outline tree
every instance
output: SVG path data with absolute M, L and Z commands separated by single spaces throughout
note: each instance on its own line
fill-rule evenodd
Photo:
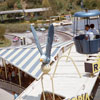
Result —
M 14 7 L 15 2 L 16 4 L 16 0 L 6 0 L 8 8 L 9 9 L 13 9 Z
M 0 4 L 0 11 L 8 10 L 7 9 L 7 3 L 5 2 L 1 3 Z
M 43 0 L 42 2 L 42 6 L 46 8 L 50 8 L 50 5 L 49 1 L 47 0 Z M 51 13 L 51 10 L 50 9 L 47 11 L 43 12 L 43 15 L 45 19 L 50 17 Z
M 100 8 L 100 0 L 84 0 L 84 2 L 85 8 L 92 9 L 96 9 Z
M 22 9 L 21 0 L 17 0 L 16 5 L 17 3 L 17 8 L 20 9 Z
M 48 0 L 43 0 L 42 2 L 42 6 L 45 7 L 50 7 L 50 4 Z

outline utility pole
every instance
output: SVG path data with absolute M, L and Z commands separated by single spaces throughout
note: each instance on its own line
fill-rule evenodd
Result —
M 84 8 L 83 1 L 84 0 L 81 0 L 81 8 Z

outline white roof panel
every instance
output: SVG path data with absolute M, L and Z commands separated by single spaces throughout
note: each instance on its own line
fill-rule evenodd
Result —
M 33 77 L 37 79 L 41 76 L 42 73 L 40 60 L 38 59 L 40 59 L 40 55 L 38 49 L 32 48 L 14 48 L 16 49 L 10 48 L 12 49 L 0 49 L 0 57 L 4 59 L 10 63 L 15 66 L 19 69 L 25 72 Z M 52 52 L 51 55 L 54 57 L 60 49 L 60 47 L 55 47 L 57 48 L 52 48 Z M 45 50 L 44 48 L 43 50 Z

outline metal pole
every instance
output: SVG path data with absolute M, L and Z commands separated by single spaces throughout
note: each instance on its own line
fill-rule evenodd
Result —
M 98 19 L 97 18 L 98 28 L 99 33 L 100 35 L 100 30 L 99 25 L 100 27 L 100 21 L 99 23 L 100 19 L 100 15 Z
M 75 16 L 74 18 L 74 22 L 73 26 L 74 30 L 73 28 L 74 32 L 73 31 L 74 34 L 73 35 L 77 34 L 76 33 L 76 29 L 75 31 L 76 26 L 75 23 L 76 25 L 75 20 Z
M 80 78 L 82 77 L 81 74 L 78 69 L 74 61 L 71 57 L 67 56 L 61 56 L 58 60 L 56 64 L 56 66 L 53 73 L 52 77 L 54 77 L 55 74 L 58 66 L 58 64 L 61 58 L 68 57 L 72 62 Z
M 19 77 L 19 84 L 21 87 L 21 80 L 20 69 L 18 69 Z
M 81 0 L 81 8 L 83 8 L 83 0 Z
M 43 83 L 43 77 L 44 73 L 41 77 L 41 81 L 43 93 L 43 100 L 46 100 L 45 95 Z
M 52 84 L 52 88 L 53 96 L 53 100 L 55 100 L 54 88 L 54 86 L 53 77 L 50 76 Z
M 70 54 L 73 44 L 72 44 L 70 48 L 69 49 L 68 55 L 66 61 L 67 63 L 68 59 L 68 58 Z
M 5 60 L 2 59 L 2 62 L 5 69 L 5 74 L 7 80 L 7 70 Z
M 86 18 L 87 22 L 87 26 L 88 24 L 88 18 Z
M 50 76 L 52 87 L 53 99 L 54 100 L 55 100 L 54 87 L 53 77 L 51 75 L 47 74 L 49 76 Z M 44 88 L 43 81 L 43 76 L 45 75 L 44 73 L 41 77 L 41 81 L 43 93 L 43 100 L 47 100 L 46 99 Z
M 76 26 L 76 31 L 78 34 L 78 18 L 77 16 L 77 20 L 76 23 L 77 21 Z

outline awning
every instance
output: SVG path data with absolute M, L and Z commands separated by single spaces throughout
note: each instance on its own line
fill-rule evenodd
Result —
M 18 48 L 12 49 L 12 48 L 10 49 L 0 49 L 0 57 L 4 59 L 9 62 L 9 63 L 13 65 L 19 69 L 25 72 L 30 75 L 36 79 L 37 79 L 42 75 L 41 64 L 39 58 L 40 60 L 40 55 L 38 49 L 34 48 Z M 57 53 L 60 49 L 60 47 L 55 47 L 57 48 L 52 48 L 52 54 L 51 54 L 53 57 L 56 56 Z M 45 49 L 42 50 L 45 51 Z

